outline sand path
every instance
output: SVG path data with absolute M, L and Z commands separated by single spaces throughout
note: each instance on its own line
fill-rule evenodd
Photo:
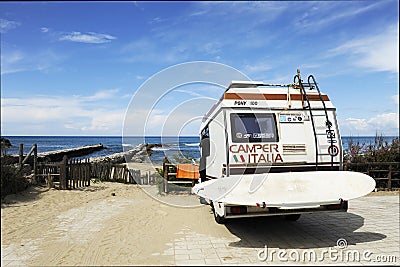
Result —
M 2 206 L 2 248 L 3 260 L 19 265 L 131 265 L 174 264 L 172 244 L 182 231 L 209 232 L 214 232 L 219 236 L 230 235 L 226 228 L 215 224 L 210 213 L 210 209 L 205 206 L 194 208 L 179 208 L 163 204 L 151 198 L 136 185 L 127 185 L 116 183 L 96 183 L 91 186 L 82 190 L 62 191 L 53 189 L 49 190 L 42 188 L 32 188 L 19 194 L 8 196 Z M 178 196 L 182 198 L 197 198 L 194 196 Z

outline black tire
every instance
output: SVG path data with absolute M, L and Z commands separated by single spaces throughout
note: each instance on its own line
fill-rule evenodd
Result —
M 301 214 L 288 214 L 290 215 L 285 215 L 285 219 L 291 221 L 296 221 L 300 218 Z
M 205 205 L 209 205 L 209 203 L 204 199 L 206 198 L 200 197 L 200 203 Z
M 214 215 L 215 221 L 219 224 L 225 224 L 225 217 L 222 217 L 217 214 L 216 213 L 214 210 Z
M 213 202 L 211 202 L 211 205 L 210 203 L 213 212 L 215 221 L 219 224 L 224 224 L 225 222 L 225 217 L 222 217 L 217 214 L 214 207 Z

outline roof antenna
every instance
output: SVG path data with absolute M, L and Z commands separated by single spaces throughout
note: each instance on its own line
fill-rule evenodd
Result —
M 298 67 L 297 72 L 297 76 L 299 84 L 300 91 L 301 95 L 302 106 L 304 107 L 304 93 L 305 95 L 304 88 L 302 82 L 301 76 L 300 74 L 300 70 Z
M 300 83 L 301 81 L 300 69 L 298 67 L 297 72 L 297 73 L 299 80 Z

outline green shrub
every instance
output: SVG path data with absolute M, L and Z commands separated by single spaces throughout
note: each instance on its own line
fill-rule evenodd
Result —
M 345 162 L 357 163 L 380 162 L 400 162 L 399 143 L 399 137 L 394 138 L 390 143 L 384 140 L 382 135 L 380 136 L 376 135 L 373 143 L 365 144 L 367 143 L 360 144 L 359 142 L 355 142 L 351 137 L 348 144 L 348 152 L 344 158 Z
M 25 189 L 26 189 L 29 184 L 27 180 L 19 169 L 20 168 L 16 165 L 7 164 L 7 156 L 5 156 L 1 158 L 1 194 L 3 199 L 6 195 L 13 193 L 16 193 Z
M 172 155 L 173 161 L 175 163 L 192 163 L 192 160 L 194 160 L 194 158 L 189 156 L 189 154 L 183 155 L 180 151 L 177 153 Z

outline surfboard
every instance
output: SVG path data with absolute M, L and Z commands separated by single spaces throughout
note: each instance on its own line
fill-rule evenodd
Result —
M 290 208 L 311 207 L 323 204 L 338 203 L 342 200 L 349 200 L 361 197 L 373 191 L 376 185 L 375 180 L 369 176 L 362 173 L 347 171 L 313 171 L 309 172 L 300 172 L 270 173 L 247 175 L 234 175 L 212 180 L 197 184 L 192 188 L 192 192 L 206 199 L 212 200 L 214 202 L 222 202 L 227 204 L 238 205 L 255 206 L 259 203 L 265 203 L 266 207 Z

